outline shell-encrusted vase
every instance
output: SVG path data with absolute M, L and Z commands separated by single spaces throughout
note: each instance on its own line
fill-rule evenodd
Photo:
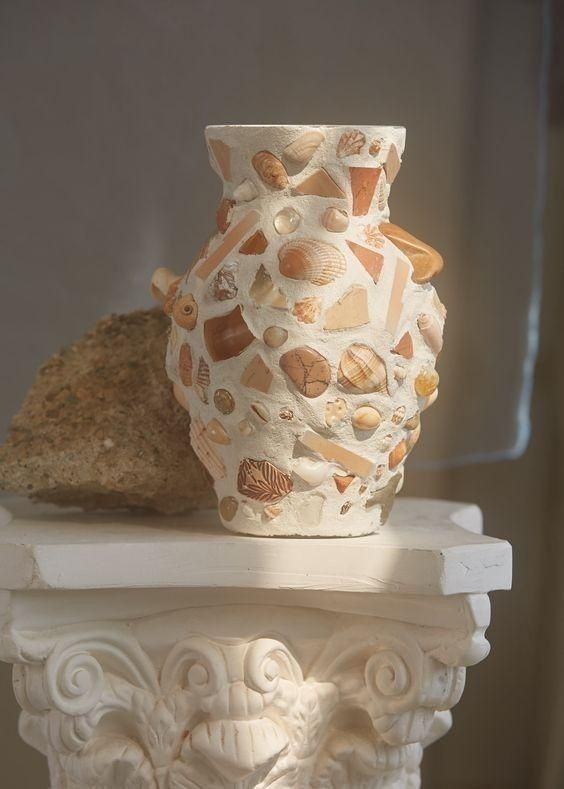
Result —
M 178 401 L 191 412 L 191 445 L 215 481 L 221 519 L 228 530 L 259 535 L 345 536 L 371 533 L 384 525 L 403 479 L 405 461 L 420 434 L 420 413 L 436 399 L 438 380 L 434 362 L 441 349 L 445 310 L 429 281 L 443 267 L 439 253 L 389 221 L 389 189 L 399 171 L 406 132 L 401 127 L 208 126 L 206 138 L 212 165 L 224 183 L 217 214 L 218 233 L 205 244 L 189 273 L 181 279 L 161 268 L 152 283 L 173 322 L 166 364 Z

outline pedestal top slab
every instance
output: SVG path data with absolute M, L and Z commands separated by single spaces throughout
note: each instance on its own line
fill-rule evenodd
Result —
M 210 588 L 323 590 L 345 592 L 445 595 L 511 588 L 511 548 L 508 542 L 481 535 L 481 511 L 474 505 L 423 499 L 398 498 L 388 524 L 377 534 L 351 538 L 265 538 L 236 535 L 222 529 L 215 511 L 201 511 L 179 517 L 114 513 L 89 514 L 47 505 L 34 505 L 23 499 L 5 498 L 0 509 L 0 590 L 54 589 L 59 590 L 118 588 Z

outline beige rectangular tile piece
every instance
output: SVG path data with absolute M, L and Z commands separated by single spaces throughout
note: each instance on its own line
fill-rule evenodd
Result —
M 225 235 L 222 241 L 219 245 L 203 262 L 198 265 L 195 272 L 200 279 L 206 279 L 243 238 L 258 222 L 260 218 L 260 212 L 253 210 L 248 213 L 229 231 Z
M 376 468 L 376 464 L 370 460 L 359 455 L 349 450 L 338 444 L 323 437 L 312 431 L 306 431 L 300 438 L 300 442 L 308 448 L 319 453 L 327 460 L 331 462 L 337 462 L 348 471 L 364 479 L 375 473 Z
M 386 330 L 394 335 L 400 320 L 403 307 L 403 294 L 409 274 L 410 266 L 406 260 L 398 257 L 396 260 L 396 264 L 393 282 L 391 290 L 386 321 Z

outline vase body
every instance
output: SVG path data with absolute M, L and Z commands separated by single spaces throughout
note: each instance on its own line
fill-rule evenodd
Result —
M 189 274 L 171 284 L 164 307 L 173 319 L 166 364 L 178 400 L 191 412 L 191 445 L 214 479 L 222 522 L 231 530 L 253 534 L 346 536 L 369 533 L 383 526 L 403 479 L 403 465 L 420 434 L 420 412 L 436 398 L 438 380 L 434 363 L 441 346 L 445 311 L 429 281 L 442 265 L 439 254 L 389 222 L 388 196 L 404 150 L 405 129 L 394 127 L 208 126 L 206 136 L 212 166 L 223 181 L 223 195 L 217 211 L 218 232 L 203 248 Z

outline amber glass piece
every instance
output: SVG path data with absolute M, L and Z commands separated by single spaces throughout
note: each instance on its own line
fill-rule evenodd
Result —
M 417 283 L 425 283 L 442 270 L 444 264 L 442 256 L 434 249 L 393 223 L 382 223 L 379 227 L 380 231 L 399 249 L 407 256 L 413 267 L 412 280 Z
M 381 168 L 350 167 L 349 169 L 353 203 L 353 216 L 359 216 L 366 215 L 370 207 L 378 181 L 381 172 Z

